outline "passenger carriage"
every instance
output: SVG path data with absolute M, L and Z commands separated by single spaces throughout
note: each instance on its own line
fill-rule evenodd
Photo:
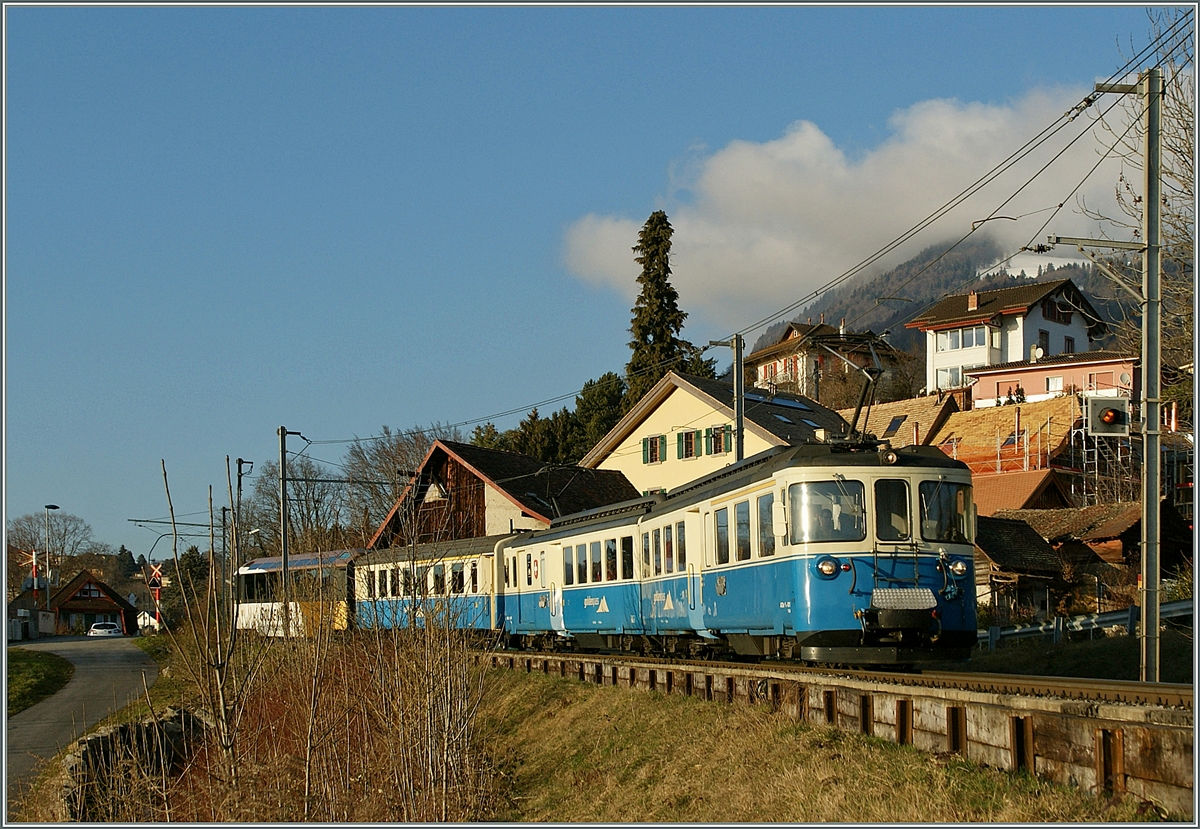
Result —
M 345 630 L 353 624 L 355 613 L 354 562 L 364 551 L 360 548 L 289 555 L 288 574 L 290 589 L 288 614 L 284 613 L 282 584 L 283 570 L 283 556 L 262 557 L 246 562 L 236 572 L 238 605 L 235 623 L 238 628 L 275 636 L 283 634 L 285 616 L 292 635 L 308 635 L 322 622 L 328 622 L 333 630 Z
M 368 553 L 357 563 L 355 584 L 358 601 L 358 627 L 389 629 L 423 624 L 433 613 L 453 627 L 485 631 L 495 630 L 498 617 L 493 599 L 494 572 L 498 545 L 510 536 L 496 536 L 428 543 L 409 547 L 383 549 Z

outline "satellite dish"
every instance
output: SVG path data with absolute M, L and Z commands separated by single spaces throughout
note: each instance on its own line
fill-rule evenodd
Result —
M 1041 359 L 1044 355 L 1044 350 L 1039 346 L 1035 347 L 1033 352 L 1035 359 Z
M 1131 381 L 1131 375 L 1127 372 L 1123 372 L 1120 376 L 1120 382 L 1124 385 L 1129 385 Z

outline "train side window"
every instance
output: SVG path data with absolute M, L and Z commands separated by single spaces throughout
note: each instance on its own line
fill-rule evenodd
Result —
M 580 585 L 588 582 L 587 548 L 587 544 L 578 544 L 576 548 L 577 581 Z
M 532 559 L 532 553 L 526 553 L 526 580 L 527 586 L 532 586 L 533 582 Z
M 566 544 L 563 548 L 563 580 L 565 586 L 574 585 L 574 547 Z
M 590 582 L 597 583 L 603 581 L 603 566 L 601 554 L 601 550 L 602 546 L 600 541 L 595 541 L 590 543 L 591 574 Z
M 509 564 L 508 559 L 509 558 L 505 557 L 504 562 L 504 584 L 506 588 L 511 586 L 509 570 Z
M 417 588 L 419 595 L 424 596 L 429 595 L 429 573 L 430 569 L 427 565 L 418 569 L 417 578 Z
M 404 595 L 412 596 L 414 592 L 414 587 L 413 574 L 411 570 L 406 568 L 401 571 L 402 588 Z
M 625 536 L 621 538 L 621 578 L 624 580 L 631 580 L 634 576 L 634 549 L 633 536 Z
M 642 533 L 642 572 L 644 578 L 650 571 L 650 537 L 649 533 Z
M 745 501 L 735 504 L 736 534 L 736 557 L 738 561 L 750 560 L 751 554 L 751 538 L 749 501 Z
M 718 565 L 729 563 L 729 541 L 728 508 L 723 507 L 714 512 L 716 539 L 716 561 Z
M 674 572 L 673 535 L 673 530 L 672 526 L 668 524 L 663 530 L 665 564 L 664 569 L 665 573 L 670 574 Z
M 462 562 L 451 564 L 451 592 L 454 594 L 463 594 L 465 590 L 465 581 L 464 566 Z
M 367 596 L 372 599 L 376 597 L 376 580 L 375 571 L 367 570 L 365 579 L 367 591 Z
M 617 540 L 614 538 L 605 540 L 605 581 L 613 581 L 617 579 Z
M 676 538 L 677 566 L 680 573 L 685 569 L 686 565 L 685 530 L 685 523 L 681 521 L 676 524 Z
M 397 597 L 401 595 L 401 578 L 399 568 L 394 568 L 391 572 L 391 594 L 393 597 Z
M 472 562 L 470 570 L 470 589 L 471 593 L 478 593 L 478 568 L 476 562 Z
M 662 558 L 661 531 L 656 528 L 653 532 L 654 573 L 657 576 L 662 574 Z
M 775 538 L 773 528 L 773 517 L 774 494 L 770 493 L 757 498 L 758 526 L 758 549 L 760 557 L 772 556 L 775 551 Z
M 441 563 L 433 566 L 433 595 L 444 595 L 446 592 L 445 567 Z
M 911 527 L 908 486 L 906 481 L 901 479 L 880 479 L 875 484 L 876 536 L 883 541 L 901 541 L 911 538 Z

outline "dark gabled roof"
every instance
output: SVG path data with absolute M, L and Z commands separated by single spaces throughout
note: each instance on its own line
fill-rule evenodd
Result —
M 918 328 L 922 330 L 946 328 L 985 322 L 1005 314 L 1025 314 L 1036 304 L 1052 294 L 1061 293 L 1068 296 L 1075 310 L 1082 313 L 1090 333 L 1095 327 L 1104 325 L 1102 319 L 1087 299 L 1069 279 L 1033 283 L 977 293 L 978 305 L 976 310 L 968 310 L 969 293 L 945 298 L 906 323 L 906 328 Z
M 1028 360 L 1020 360 L 962 370 L 964 374 L 972 376 L 1010 370 L 1020 368 L 1033 368 L 1049 365 L 1082 364 L 1097 362 L 1109 362 L 1126 361 L 1139 362 L 1140 358 L 1135 355 L 1128 355 L 1121 352 L 1102 350 L 1055 355 L 1038 359 L 1035 363 Z
M 782 392 L 771 393 L 764 389 L 744 390 L 744 418 L 791 446 L 814 440 L 816 428 L 825 429 L 831 436 L 840 434 L 847 424 L 837 412 L 801 395 Z M 729 408 L 731 415 L 733 410 L 733 384 L 720 381 L 680 374 L 678 378 Z
M 620 471 L 591 469 L 573 465 L 554 464 L 521 454 L 450 441 L 437 441 L 461 461 L 484 476 L 487 480 L 502 490 L 529 512 L 548 521 L 557 516 L 569 514 L 637 497 L 639 493 Z
M 135 611 L 134 606 L 121 596 L 109 586 L 87 570 L 82 570 L 50 597 L 49 608 L 57 608 L 71 599 L 75 592 L 89 581 L 93 583 L 114 603 L 124 611 Z
M 996 517 L 1018 518 L 1029 524 L 1044 538 L 1051 542 L 1070 540 L 1096 542 L 1116 539 L 1137 525 L 1141 519 L 1141 501 L 1094 505 L 1075 509 L 1039 510 L 1004 510 L 996 513 Z M 1168 502 L 1162 501 L 1160 517 L 1160 539 L 1164 542 L 1184 544 L 1190 543 L 1191 535 L 1175 508 Z
M 977 529 L 975 546 L 1003 572 L 1037 575 L 1061 575 L 1062 567 L 1054 551 L 1041 535 L 1022 520 L 977 516 Z

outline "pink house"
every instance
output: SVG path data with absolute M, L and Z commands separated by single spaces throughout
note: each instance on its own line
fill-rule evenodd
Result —
M 1027 402 L 1035 402 L 1070 393 L 1081 393 L 1092 396 L 1125 397 L 1137 400 L 1140 395 L 1140 372 L 1138 358 L 1111 351 L 1091 351 L 1087 352 L 1061 354 L 1034 360 L 1023 360 L 965 370 L 964 375 L 971 384 L 970 388 L 973 408 L 982 408 L 1002 404 L 1021 389 Z

